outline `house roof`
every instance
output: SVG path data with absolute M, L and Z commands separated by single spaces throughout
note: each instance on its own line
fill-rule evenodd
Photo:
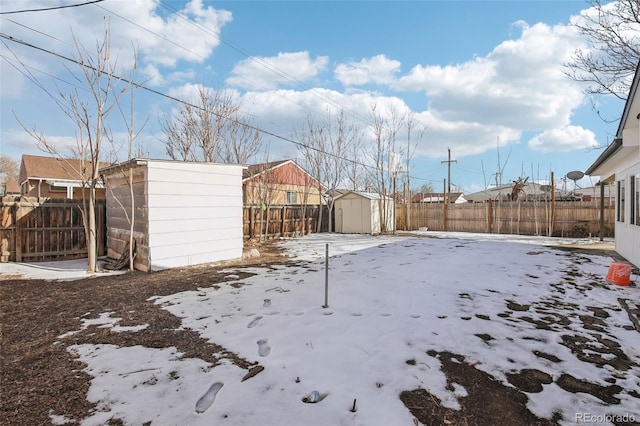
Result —
M 431 202 L 444 200 L 445 196 L 445 193 L 429 193 L 424 192 L 415 194 L 412 198 L 412 202 Z M 453 202 L 463 196 L 463 193 L 459 192 L 452 192 L 448 194 L 450 202 Z
M 465 196 L 466 199 L 474 202 L 485 201 L 489 199 L 495 199 L 500 196 L 505 196 L 511 193 L 514 183 L 510 183 L 491 187 L 484 190 L 479 191 Z M 549 189 L 547 185 L 542 185 L 535 182 L 529 182 L 524 185 L 522 189 L 526 195 L 533 196 L 539 196 L 548 193 L 545 189 Z M 569 192 L 557 187 L 556 186 L 555 191 L 557 197 L 569 196 Z
M 288 160 L 282 160 L 278 161 L 261 163 L 250 165 L 243 171 L 243 180 L 245 180 L 281 166 L 289 162 L 296 163 L 290 159 Z M 303 170 L 300 166 L 298 166 Z
M 631 114 L 631 108 L 640 83 L 640 61 L 638 62 L 633 81 L 631 85 L 629 94 L 627 98 L 621 119 L 617 130 L 616 137 L 613 141 L 601 154 L 585 172 L 586 175 L 596 174 L 598 169 L 615 155 L 619 153 L 623 148 L 623 131 Z
M 88 179 L 90 172 L 90 162 L 77 159 L 64 159 L 53 157 L 27 155 L 23 155 L 21 163 L 19 181 L 20 185 L 29 179 L 46 179 L 69 180 L 79 181 Z
M 259 176 L 264 173 L 275 170 L 288 164 L 291 164 L 301 171 L 304 174 L 308 176 L 311 180 L 317 184 L 317 180 L 294 160 L 292 158 L 287 160 L 283 160 L 271 162 L 268 162 L 250 165 L 243 172 L 243 183 L 248 181 Z M 323 189 L 326 185 L 320 184 Z
M 19 185 L 18 181 L 9 180 L 11 181 L 5 181 L 5 194 L 20 194 L 20 185 Z

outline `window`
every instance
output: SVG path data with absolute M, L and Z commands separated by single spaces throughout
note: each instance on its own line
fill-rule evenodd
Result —
M 297 192 L 293 191 L 287 191 L 287 204 L 297 204 Z
M 625 215 L 625 180 L 619 180 L 617 183 L 617 222 L 624 222 L 625 220 L 624 213 Z
M 50 185 L 50 191 L 53 192 L 67 192 L 67 187 L 63 186 L 60 186 Z

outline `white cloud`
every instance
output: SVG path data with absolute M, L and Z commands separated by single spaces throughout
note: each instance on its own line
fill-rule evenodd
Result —
M 364 85 L 369 83 L 380 84 L 389 84 L 393 82 L 395 74 L 399 72 L 401 64 L 399 61 L 389 59 L 384 55 L 380 54 L 369 58 L 364 58 L 358 62 L 352 62 L 345 64 L 340 64 L 335 68 L 334 72 L 336 79 L 346 86 Z
M 443 66 L 426 66 L 418 65 L 394 84 L 395 89 L 409 91 L 424 91 L 429 99 L 429 110 L 443 120 L 477 123 L 489 126 L 502 126 L 523 131 L 543 131 L 569 125 L 572 111 L 582 104 L 584 97 L 580 86 L 563 75 L 563 65 L 581 42 L 573 28 L 562 25 L 551 26 L 544 24 L 529 25 L 518 23 L 522 30 L 520 38 L 504 41 L 485 57 L 478 57 L 462 64 Z
M 372 123 L 370 117 L 372 105 L 376 105 L 376 111 L 388 118 L 390 109 L 394 109 L 400 117 L 412 111 L 401 98 L 363 91 L 359 91 L 345 94 L 337 91 L 325 89 L 314 89 L 302 92 L 291 90 L 248 92 L 242 96 L 243 105 L 258 119 L 257 125 L 276 134 L 289 136 L 292 129 L 301 127 L 308 113 L 318 117 L 326 117 L 327 113 L 341 108 L 360 126 L 365 128 Z M 412 141 L 418 143 L 415 152 L 415 157 L 423 156 L 433 158 L 440 158 L 445 154 L 447 145 L 454 149 L 458 158 L 482 153 L 495 148 L 497 137 L 503 146 L 516 143 L 520 140 L 521 132 L 512 128 L 459 121 L 442 120 L 428 111 L 415 114 L 416 125 L 413 130 Z M 271 155 L 284 154 L 292 155 L 296 153 L 296 147 L 289 142 L 276 141 L 271 147 Z M 406 129 L 402 128 L 397 135 L 397 140 L 403 144 L 407 142 Z M 424 129 L 423 138 L 419 142 L 416 136 Z M 371 143 L 371 138 L 365 138 L 364 144 Z
M 579 126 L 568 126 L 564 128 L 548 130 L 536 136 L 527 143 L 531 149 L 546 152 L 560 152 L 581 149 L 588 149 L 598 146 L 595 135 L 592 131 L 583 128 Z
M 203 6 L 202 0 L 192 0 L 180 11 L 173 9 L 173 3 L 159 3 L 152 0 L 106 2 L 78 7 L 34 13 L 21 14 L 3 22 L 3 32 L 18 40 L 23 40 L 44 49 L 74 58 L 78 56 L 75 39 L 86 49 L 89 55 L 95 54 L 95 41 L 104 39 L 104 30 L 106 26 L 110 29 L 112 61 L 117 61 L 117 72 L 128 71 L 134 63 L 134 48 L 138 50 L 143 66 L 154 66 L 175 67 L 179 61 L 202 63 L 220 43 L 219 32 L 232 19 L 231 12 Z M 62 62 L 58 57 L 8 42 L 8 46 L 26 63 L 53 74 L 63 69 Z M 2 2 L 3 10 L 35 9 L 53 6 L 49 0 L 6 0 Z M 0 46 L 0 51 L 3 55 L 11 57 L 4 46 Z
M 157 5 L 154 1 L 146 0 L 140 3 L 140 12 L 133 8 L 127 8 L 128 18 L 141 25 L 153 33 L 148 35 L 143 31 L 130 26 L 126 28 L 133 34 L 123 34 L 126 39 L 138 41 L 146 60 L 155 63 L 172 67 L 180 60 L 195 62 L 202 62 L 210 56 L 214 48 L 220 44 L 219 34 L 222 28 L 233 19 L 230 12 L 222 10 L 217 10 L 212 7 L 203 7 L 202 0 L 193 0 L 185 5 L 185 8 L 177 13 L 173 13 L 165 19 L 160 18 L 155 12 Z M 140 15 L 147 18 L 140 20 Z
M 313 78 L 326 69 L 329 59 L 325 56 L 319 56 L 313 61 L 310 57 L 309 52 L 280 53 L 273 57 L 250 57 L 238 63 L 232 71 L 232 76 L 225 80 L 227 84 L 249 90 L 272 90 L 284 85 L 295 85 Z

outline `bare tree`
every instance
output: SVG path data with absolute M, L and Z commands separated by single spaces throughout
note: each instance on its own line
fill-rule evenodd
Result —
M 299 129 L 294 129 L 293 134 L 302 144 L 297 146 L 305 160 L 305 168 L 315 180 L 320 197 L 320 202 L 318 219 L 316 233 L 321 231 L 323 211 L 322 207 L 323 195 L 323 185 L 326 175 L 326 162 L 328 142 L 328 135 L 323 123 L 317 123 L 311 115 L 307 115 L 305 124 Z
M 371 125 L 370 127 L 373 140 L 370 153 L 372 162 L 375 170 L 372 179 L 375 182 L 376 190 L 380 195 L 379 206 L 380 204 L 381 228 L 382 233 L 387 231 L 388 208 L 388 201 L 387 196 L 392 185 L 393 169 L 392 171 L 390 165 L 391 154 L 395 151 L 397 134 L 403 123 L 404 118 L 400 117 L 395 108 L 390 108 L 387 116 L 383 116 L 375 104 L 371 106 Z
M 267 160 L 262 164 L 262 168 L 258 173 L 254 179 L 250 182 L 251 188 L 260 205 L 261 211 L 261 221 L 260 240 L 267 239 L 269 232 L 269 222 L 271 211 L 271 206 L 273 201 L 274 193 L 276 189 L 276 180 L 271 165 Z
M 411 216 L 410 212 L 411 198 L 411 179 L 410 169 L 411 161 L 420 142 L 427 128 L 418 128 L 418 121 L 414 113 L 409 113 L 405 118 L 404 122 L 406 126 L 407 136 L 406 168 L 406 190 L 407 194 L 405 194 L 406 216 L 406 229 L 409 230 L 411 225 L 410 220 Z
M 160 124 L 164 134 L 164 140 L 166 152 L 169 157 L 174 160 L 191 161 L 196 161 L 196 138 L 195 131 L 197 124 L 195 117 L 194 107 L 186 102 L 181 109 L 169 119 L 164 119 Z
M 10 157 L 6 155 L 2 154 L 0 157 L 0 186 L 4 186 L 7 181 L 17 181 L 18 179 L 20 166 L 19 162 Z
M 136 206 L 134 190 L 133 168 L 131 164 L 128 168 L 128 172 L 124 177 L 128 185 L 130 205 L 129 211 L 120 203 L 126 218 L 129 222 L 128 250 L 129 270 L 133 271 L 134 267 L 136 244 L 134 236 Z M 135 119 L 134 102 L 136 85 L 131 85 L 129 92 L 130 97 L 129 102 L 129 117 L 118 102 L 117 105 L 123 120 L 127 128 L 127 140 L 128 144 L 127 149 L 127 157 L 129 161 L 134 158 L 134 147 L 139 136 L 146 123 L 146 120 L 136 133 L 134 123 Z M 134 49 L 135 53 L 135 60 L 130 77 L 131 82 L 135 81 L 135 72 L 138 62 L 138 54 L 137 49 Z
M 335 116 L 329 116 L 326 126 L 328 130 L 328 143 L 326 147 L 327 151 L 324 156 L 325 168 L 326 172 L 325 176 L 326 180 L 325 185 L 328 192 L 327 202 L 329 218 L 328 216 L 329 233 L 333 229 L 332 216 L 336 193 L 339 186 L 345 178 L 349 162 L 347 155 L 351 153 L 352 146 L 362 140 L 361 131 L 353 122 L 347 118 L 343 109 L 340 109 Z
M 103 40 L 96 39 L 95 56 L 91 54 L 73 34 L 76 57 L 74 61 L 79 67 L 79 76 L 72 69 L 67 68 L 74 77 L 78 87 L 70 93 L 65 93 L 59 89 L 57 95 L 51 94 L 62 111 L 75 123 L 77 150 L 83 163 L 82 170 L 77 171 L 89 193 L 89 199 L 84 204 L 83 215 L 88 247 L 88 270 L 94 273 L 97 269 L 97 251 L 95 206 L 96 202 L 96 186 L 100 179 L 99 172 L 103 145 L 110 137 L 107 120 L 121 95 L 126 92 L 130 83 L 124 82 L 115 75 L 117 62 L 112 58 L 109 26 L 105 25 Z M 47 139 L 43 134 L 35 129 L 29 130 L 22 126 L 36 140 L 38 148 L 64 159 L 56 146 Z M 85 92 L 89 95 L 82 96 Z
M 247 164 L 257 153 L 262 145 L 262 136 L 259 130 L 249 122 L 243 121 L 237 113 L 228 123 L 223 148 L 222 159 L 225 163 L 242 164 Z
M 628 93 L 632 77 L 640 61 L 640 0 L 619 0 L 611 2 L 607 0 L 587 0 L 593 10 L 589 14 L 585 14 L 574 20 L 572 24 L 587 40 L 589 44 L 588 49 L 577 49 L 574 53 L 572 59 L 565 65 L 567 69 L 565 73 L 570 79 L 588 84 L 584 92 L 591 94 L 612 94 L 621 99 L 625 99 Z
M 187 100 L 181 103 L 176 112 L 169 117 L 161 120 L 160 124 L 164 134 L 164 142 L 167 154 L 174 160 L 237 163 L 247 163 L 258 151 L 262 144 L 261 134 L 251 123 L 240 116 L 240 104 L 234 97 L 231 92 L 222 90 L 215 91 L 198 85 L 198 91 L 196 100 L 191 102 Z
M 346 166 L 346 177 L 349 184 L 349 188 L 354 191 L 363 188 L 364 167 L 361 159 L 363 148 L 363 130 L 355 128 L 348 151 L 350 157 Z

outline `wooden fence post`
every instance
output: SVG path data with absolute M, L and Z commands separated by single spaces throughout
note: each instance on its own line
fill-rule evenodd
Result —
M 253 238 L 254 236 L 254 210 L 253 206 L 250 206 L 249 209 L 249 238 Z
M 285 231 L 285 224 L 286 210 L 286 206 L 283 206 L 281 210 L 281 216 L 280 235 L 282 237 L 284 237 Z
M 21 208 L 17 202 L 14 206 L 14 218 L 15 222 L 14 235 L 15 240 L 14 244 L 15 250 L 15 262 L 22 262 L 22 241 L 21 234 L 22 234 L 20 212 Z
M 443 202 L 443 229 L 446 233 L 447 229 L 447 198 L 448 196 L 446 190 L 447 192 L 447 181 L 448 180 L 444 179 L 444 186 L 443 195 L 444 193 Z

